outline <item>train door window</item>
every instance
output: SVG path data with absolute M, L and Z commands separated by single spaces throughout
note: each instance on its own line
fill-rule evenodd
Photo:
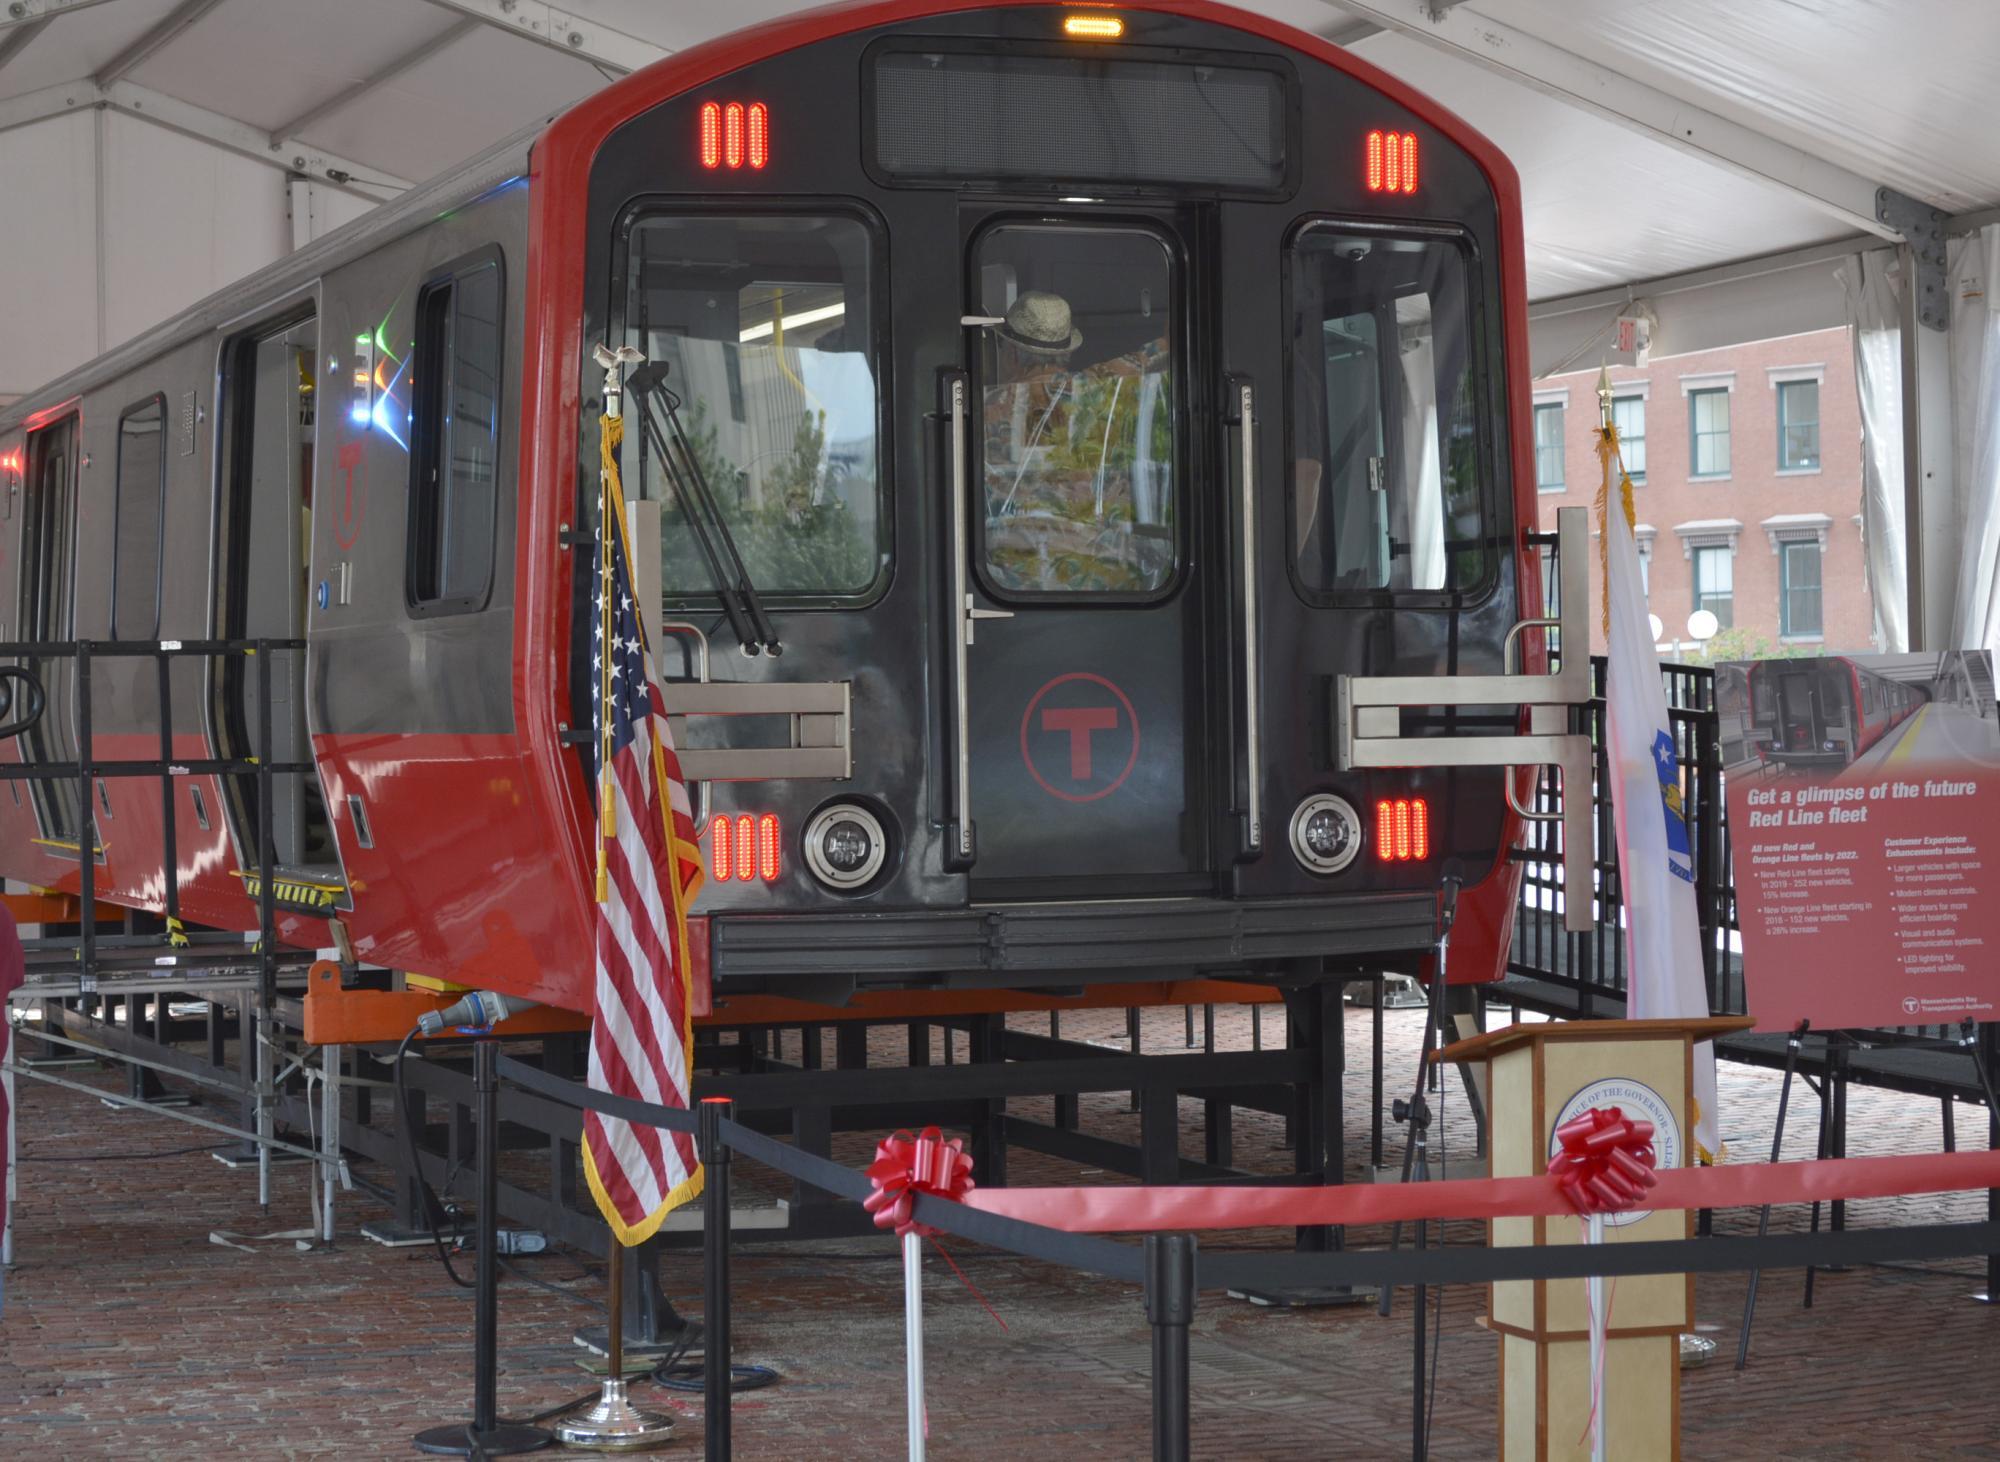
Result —
M 118 426 L 111 620 L 112 638 L 122 640 L 149 639 L 157 633 L 159 622 L 161 547 L 165 470 L 165 397 L 157 395 L 123 413 Z
M 1817 538 L 1781 543 L 1781 636 L 1788 638 L 1819 638 L 1823 632 L 1822 603 L 1822 555 Z
M 1726 546 L 1699 546 L 1693 549 L 1693 566 L 1694 610 L 1707 610 L 1715 615 L 1719 628 L 1730 628 L 1733 624 L 1733 550 Z
M 1131 228 L 1003 224 L 985 231 L 972 255 L 982 311 L 1003 324 L 985 330 L 980 369 L 982 495 L 980 567 L 987 584 L 1000 596 L 1079 595 L 1154 597 L 1169 590 L 1177 570 L 1174 267 L 1166 241 L 1153 232 Z
M 498 483 L 498 420 L 501 391 L 503 280 L 497 249 L 456 265 L 423 288 L 417 300 L 410 462 L 407 598 L 413 612 L 434 614 L 475 610 L 485 605 L 492 583 Z
M 217 617 L 225 638 L 297 641 L 304 637 L 309 574 L 318 374 L 317 324 L 311 316 L 230 341 L 223 357 L 221 506 Z M 269 654 L 270 744 L 265 750 L 260 676 L 254 657 L 224 656 L 218 663 L 214 715 L 219 754 L 234 758 L 268 755 L 279 763 L 311 760 L 305 713 L 305 656 L 299 650 L 279 649 Z M 316 868 L 338 864 L 318 779 L 310 773 L 273 777 L 272 821 L 278 861 L 287 867 Z M 255 863 L 257 816 L 255 779 L 226 779 L 232 824 L 246 861 Z
M 802 607 L 848 605 L 872 597 L 885 581 L 889 560 L 879 437 L 881 376 L 874 231 L 858 217 L 774 213 L 642 215 L 627 231 L 625 337 L 665 372 L 656 385 L 636 388 L 627 408 L 628 493 L 661 503 L 662 586 L 669 603 L 712 603 L 732 546 L 757 593 Z
M 1335 224 L 1310 224 L 1295 237 L 1290 258 L 1290 344 L 1293 399 L 1291 517 L 1295 575 L 1308 596 L 1370 596 L 1382 590 L 1470 595 L 1488 583 L 1493 566 L 1485 518 L 1487 468 L 1480 408 L 1479 331 L 1467 246 L 1457 234 L 1395 235 Z

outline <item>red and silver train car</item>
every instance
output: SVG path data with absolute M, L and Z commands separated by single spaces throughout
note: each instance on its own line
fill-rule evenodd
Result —
M 592 960 L 591 801 L 573 728 L 588 727 L 602 343 L 638 348 L 621 463 L 646 593 L 660 596 L 661 661 L 712 868 L 694 920 L 695 961 L 721 989 L 839 999 L 858 984 L 1058 987 L 1161 975 L 1380 967 L 1430 949 L 1440 871 L 1456 859 L 1468 884 L 1453 970 L 1490 978 L 1514 905 L 1513 818 L 1498 768 L 1342 770 L 1332 723 L 1339 676 L 1502 675 L 1511 630 L 1538 613 L 1521 225 L 1515 173 L 1494 147 L 1429 99 L 1322 40 L 1205 0 L 1098 6 L 886 0 L 801 14 L 677 54 L 251 278 L 0 413 L 3 640 L 303 639 L 273 670 L 274 755 L 309 755 L 316 771 L 273 797 L 285 941 L 324 947 L 337 914 L 364 961 L 583 1008 Z M 176 783 L 176 847 L 163 859 L 159 788 L 142 780 L 0 792 L 0 873 L 70 889 L 90 855 L 100 897 L 154 911 L 177 878 L 183 917 L 222 929 L 254 928 L 252 790 L 194 774 Z M 175 671 L 175 756 L 254 754 L 258 687 L 238 656 Z M 100 659 L 91 675 L 94 756 L 156 755 L 153 665 Z M 0 756 L 75 757 L 77 688 L 55 676 L 44 720 Z M 1410 737 L 1512 731 L 1514 707 L 1405 712 Z
M 1748 700 L 1762 758 L 1769 764 L 1794 767 L 1846 768 L 1932 700 L 1928 685 L 1890 679 L 1844 656 L 1754 662 L 1748 669 Z

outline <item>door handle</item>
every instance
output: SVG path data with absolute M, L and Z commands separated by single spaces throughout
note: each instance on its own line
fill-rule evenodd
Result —
M 972 607 L 968 576 L 970 531 L 967 519 L 967 377 L 963 371 L 948 369 L 940 373 L 946 431 L 950 512 L 951 656 L 953 767 L 949 804 L 947 866 L 958 870 L 972 866 L 975 845 L 970 792 L 969 687 L 968 653 L 979 612 Z
M 1244 755 L 1246 784 L 1243 818 L 1243 846 L 1246 854 L 1256 855 L 1263 847 L 1263 809 L 1261 722 L 1261 674 L 1256 533 L 1257 523 L 1256 453 L 1254 387 L 1248 376 L 1229 376 L 1227 384 L 1227 406 L 1238 433 L 1240 490 L 1239 550 L 1240 592 L 1243 632 Z
M 1015 611 L 989 609 L 976 606 L 968 594 L 965 604 L 965 616 L 964 637 L 965 643 L 969 646 L 975 642 L 976 622 L 982 620 L 1003 620 L 1015 617 Z

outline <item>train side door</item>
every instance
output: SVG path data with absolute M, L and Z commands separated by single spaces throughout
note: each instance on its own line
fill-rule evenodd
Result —
M 984 215 L 966 218 L 966 372 L 948 374 L 944 415 L 960 438 L 949 595 L 965 613 L 961 669 L 964 776 L 972 838 L 955 816 L 949 845 L 970 868 L 975 898 L 1036 898 L 1190 893 L 1211 888 L 1208 812 L 1200 797 L 1203 745 L 1197 698 L 1201 555 L 1195 554 L 1189 388 L 1206 374 L 1191 362 L 1186 251 L 1172 217 L 1108 218 Z
M 295 640 L 304 638 L 316 426 L 317 323 L 310 317 L 231 341 L 225 350 L 217 623 L 221 638 Z M 295 871 L 336 869 L 338 860 L 316 774 L 273 777 L 273 837 L 278 865 Z M 219 751 L 225 757 L 261 756 L 262 715 L 258 669 L 250 656 L 223 656 L 213 714 Z M 271 757 L 279 763 L 311 760 L 305 717 L 305 668 L 303 651 L 274 651 L 270 671 Z M 257 832 L 254 782 L 238 777 L 229 789 L 230 812 L 245 865 L 254 867 Z
M 78 417 L 70 415 L 29 435 L 21 565 L 21 639 L 32 642 L 66 642 L 74 637 L 74 593 Z M 74 663 L 65 656 L 43 659 L 35 668 L 44 682 L 46 713 L 23 736 L 25 754 L 30 761 L 74 760 L 76 753 Z M 73 778 L 30 782 L 43 837 L 51 843 L 77 845 L 79 840 L 77 795 Z

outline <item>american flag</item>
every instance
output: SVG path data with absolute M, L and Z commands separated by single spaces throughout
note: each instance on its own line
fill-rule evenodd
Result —
M 597 904 L 595 994 L 588 1080 L 591 1088 L 678 1109 L 690 1106 L 692 1056 L 691 989 L 684 910 L 700 885 L 701 864 L 687 791 L 671 740 L 665 705 L 636 612 L 629 569 L 622 499 L 613 475 L 609 494 L 612 571 L 608 606 L 600 603 L 596 616 L 592 687 L 609 666 L 610 789 L 594 776 L 598 814 L 605 822 L 603 891 Z M 622 1243 L 635 1244 L 652 1235 L 669 1211 L 699 1194 L 703 1178 L 693 1138 L 587 1111 L 583 1129 L 586 1177 L 603 1214 Z M 603 697 L 593 692 L 600 719 L 591 755 L 603 747 Z

